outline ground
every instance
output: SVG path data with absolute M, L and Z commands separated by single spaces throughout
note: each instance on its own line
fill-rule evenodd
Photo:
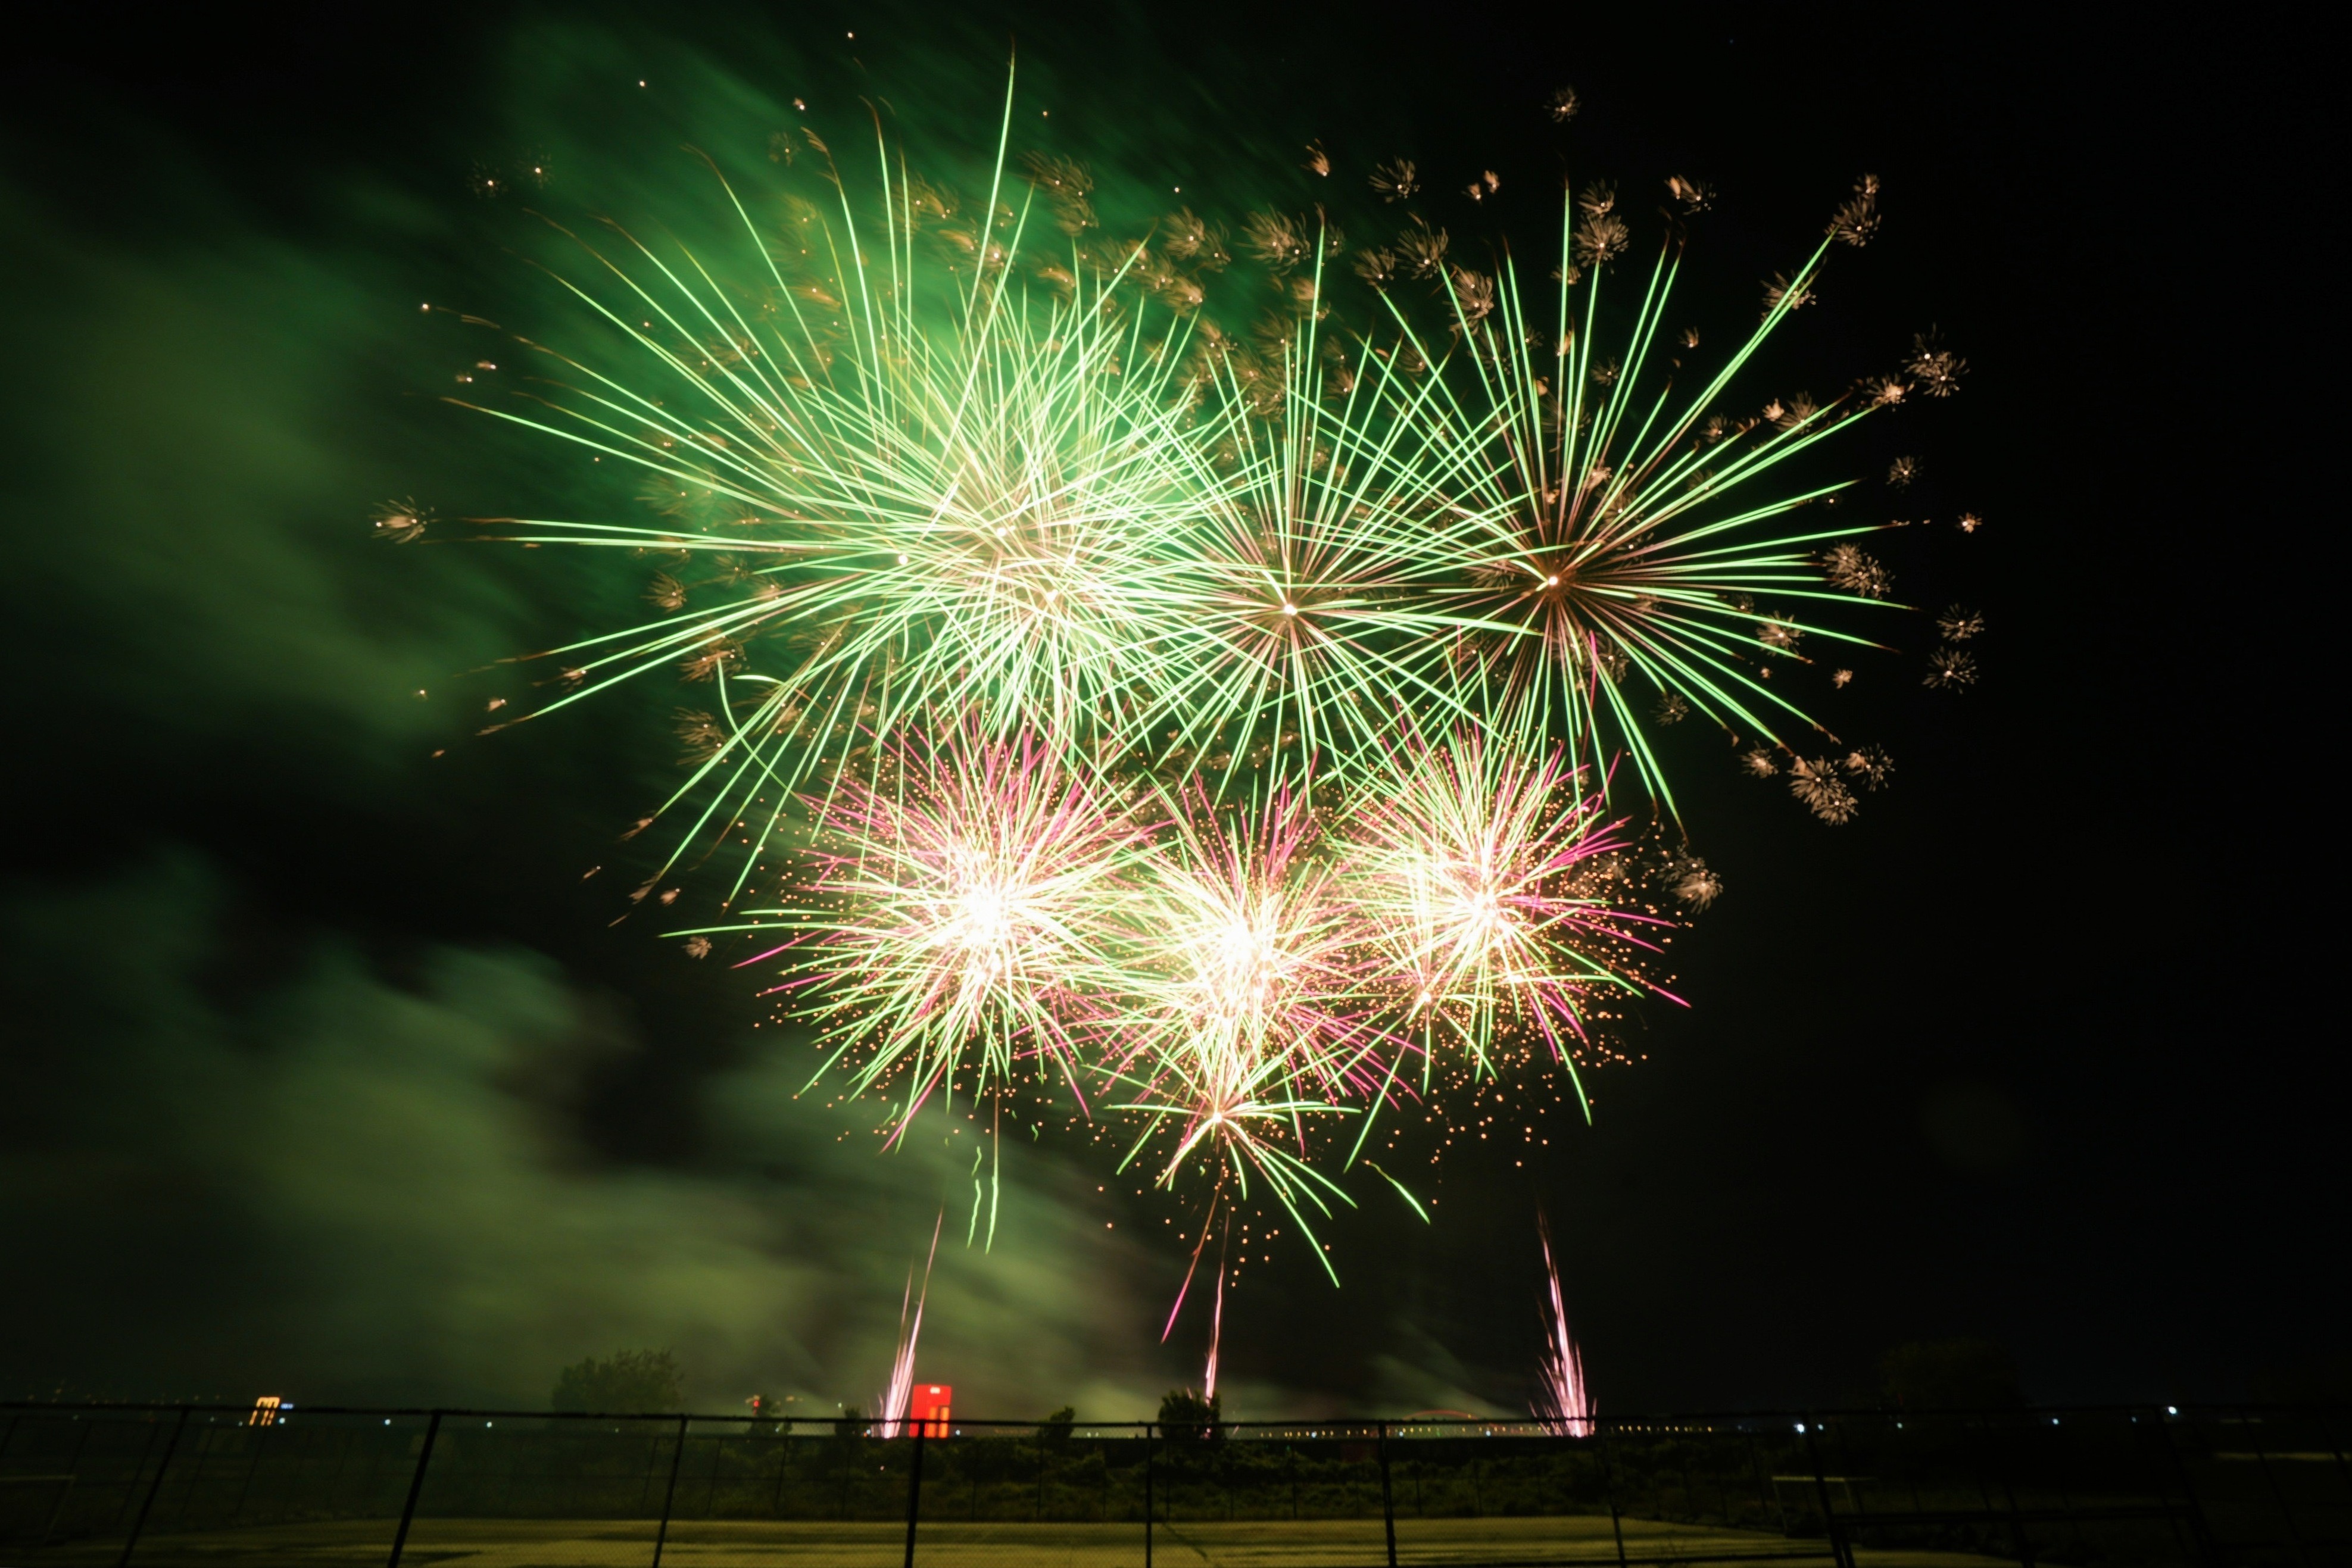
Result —
M 653 1561 L 654 1522 L 420 1519 L 413 1528 L 402 1562 L 422 1568 L 637 1568 Z M 662 1545 L 661 1568 L 882 1568 L 905 1562 L 904 1527 L 886 1523 L 695 1521 L 674 1524 Z M 1387 1561 L 1381 1521 L 1366 1520 L 1178 1522 L 1154 1528 L 1152 1568 L 1377 1568 Z M 1618 1546 L 1606 1515 L 1399 1521 L 1396 1559 L 1400 1564 L 1615 1564 Z M 924 1523 L 915 1560 L 926 1568 L 1141 1568 L 1145 1549 L 1139 1522 L 1114 1524 Z M 337 1568 L 383 1562 L 394 1528 L 391 1521 L 347 1521 L 227 1531 L 150 1536 L 133 1559 L 140 1568 Z M 1622 1524 L 1628 1561 L 1653 1565 L 1782 1561 L 1828 1563 L 1828 1544 L 1764 1533 L 1629 1520 Z M 1993 1559 L 1948 1552 L 1863 1551 L 1855 1568 L 1985 1568 Z M 23 1560 L 26 1564 L 113 1562 L 121 1543 L 63 1544 Z

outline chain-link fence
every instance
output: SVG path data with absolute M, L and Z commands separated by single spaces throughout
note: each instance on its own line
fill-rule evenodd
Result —
M 0 1568 L 33 1563 L 264 1564 L 691 1565 L 1216 1564 L 1587 1564 L 1609 1568 L 1807 1560 L 1832 1568 L 1963 1568 L 1990 1562 L 2074 1568 L 2352 1568 L 2352 1411 L 2311 1407 L 1790 1414 L 1602 1420 L 1566 1434 L 1529 1423 L 1433 1420 L 1046 1427 L 959 1420 L 945 1431 L 890 1436 L 866 1423 L 539 1413 L 26 1404 L 0 1406 Z

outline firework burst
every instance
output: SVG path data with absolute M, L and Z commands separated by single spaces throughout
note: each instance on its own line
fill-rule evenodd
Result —
M 1329 1120 L 1360 1113 L 1352 1103 L 1373 1099 L 1394 1076 L 1397 1044 L 1380 1025 L 1377 996 L 1367 974 L 1361 918 L 1328 858 L 1314 854 L 1319 824 L 1294 796 L 1276 790 L 1255 812 L 1219 809 L 1197 792 L 1176 820 L 1159 862 L 1129 905 L 1129 952 L 1118 980 L 1120 999 L 1106 1074 L 1130 1092 L 1116 1108 L 1144 1119 L 1128 1162 L 1159 1146 L 1157 1180 L 1167 1186 L 1189 1164 L 1205 1165 L 1245 1197 L 1254 1174 L 1311 1238 L 1302 1204 L 1328 1215 L 1328 1199 L 1345 1195 L 1307 1161 L 1311 1145 Z
M 1083 1093 L 1078 1068 L 1103 1021 L 1094 977 L 1113 954 L 1118 907 L 1128 894 L 1148 832 L 1088 775 L 1065 767 L 1058 749 L 1029 733 L 997 741 L 969 718 L 935 743 L 921 731 L 886 748 L 877 779 L 848 779 L 829 799 L 810 800 L 817 869 L 809 906 L 749 911 L 750 922 L 711 930 L 760 935 L 788 927 L 791 938 L 744 961 L 751 966 L 783 957 L 791 973 L 778 988 L 827 1048 L 826 1068 L 845 1067 L 854 1092 L 890 1084 L 901 1129 L 934 1094 L 990 1095 L 1024 1078 L 1054 1080 Z
M 1633 263 L 1635 202 L 1597 180 L 1564 191 L 1549 283 L 1412 210 L 1423 175 L 1402 159 L 1370 172 L 1386 233 L 1349 258 L 1325 207 L 1261 206 L 1228 228 L 1185 209 L 1128 238 L 1107 233 L 1094 173 L 1060 152 L 1010 157 L 1010 89 L 982 198 L 917 176 L 878 131 L 871 172 L 845 171 L 813 131 L 780 139 L 776 193 L 724 193 L 724 234 L 710 243 L 574 234 L 573 276 L 551 276 L 603 345 L 516 343 L 549 371 L 519 403 L 467 402 L 636 477 L 657 520 L 475 518 L 495 537 L 640 561 L 636 623 L 548 651 L 560 672 L 542 714 L 666 671 L 698 688 L 673 723 L 683 782 L 648 815 L 674 834 L 641 897 L 697 845 L 733 859 L 723 924 L 675 932 L 698 959 L 733 937 L 848 1093 L 887 1098 L 894 1141 L 927 1105 L 980 1101 L 1028 1114 L 1055 1096 L 1133 1120 L 1124 1168 L 1206 1183 L 1208 1217 L 1270 1198 L 1302 1231 L 1347 1198 L 1320 1157 L 1352 1167 L 1392 1101 L 1497 1077 L 1502 1058 L 1566 1069 L 1611 1054 L 1594 1030 L 1623 998 L 1665 994 L 1646 973 L 1670 925 L 1657 904 L 1696 913 L 1723 890 L 1671 822 L 1640 845 L 1607 804 L 1613 784 L 1676 811 L 1654 735 L 1696 715 L 1731 733 L 1738 766 L 1834 823 L 1893 774 L 1885 751 L 1838 740 L 1807 708 L 1811 666 L 1843 692 L 1894 592 L 1863 509 L 1887 495 L 1816 467 L 1861 421 L 1956 392 L 1968 365 L 1929 331 L 1895 367 L 1826 401 L 1747 385 L 1794 311 L 1817 301 L 1826 257 L 1879 234 L 1878 182 L 1865 175 L 1800 264 L 1774 274 L 1754 329 L 1705 340 L 1676 304 L 1683 221 L 1647 267 Z M 1553 1268 L 1546 1421 L 1591 1427 Z M 1981 616 L 1956 607 L 1942 617 L 1927 685 L 1971 685 Z M 405 500 L 377 513 L 377 536 L 400 543 L 450 531 Z M 1216 323 L 1240 277 L 1259 292 L 1256 325 L 1236 336 Z M 1666 190 L 1685 218 L 1716 204 L 1713 188 L 1676 175 Z M 1507 182 L 1491 170 L 1453 191 L 1490 207 Z M 902 1416 L 914 1328 L 884 1417 Z M 1925 471 L 1908 455 L 1882 471 L 1898 491 Z M 1340 166 L 1316 142 L 1305 166 L 1318 183 Z
M 1598 797 L 1582 793 L 1559 748 L 1531 755 L 1463 729 L 1441 746 L 1408 742 L 1391 754 L 1381 779 L 1364 790 L 1347 832 L 1349 889 L 1379 958 L 1379 976 L 1423 1033 L 1424 1061 L 1447 1045 L 1463 1050 L 1480 1076 L 1491 1072 L 1490 1049 L 1498 1031 L 1535 1038 L 1573 1074 L 1575 1047 L 1584 1039 L 1586 998 L 1594 991 L 1643 991 L 1622 956 L 1648 947 L 1663 921 L 1612 905 L 1618 859 L 1628 847 L 1622 822 L 1602 822 Z
M 835 216 L 797 202 L 782 245 L 761 233 L 736 200 L 761 295 L 746 307 L 694 251 L 659 252 L 624 235 L 612 254 L 581 243 L 604 276 L 602 292 L 566 281 L 568 290 L 615 330 L 647 373 L 635 381 L 533 343 L 555 366 L 554 385 L 523 410 L 482 410 L 641 470 L 668 524 L 493 519 L 502 538 L 660 553 L 700 569 L 659 576 L 648 594 L 661 619 L 549 651 L 572 677 L 548 712 L 663 668 L 713 684 L 719 709 L 716 742 L 663 810 L 700 802 L 682 846 L 711 830 L 761 855 L 779 820 L 755 801 L 840 768 L 860 733 L 886 736 L 935 706 L 975 712 L 999 735 L 1027 723 L 1065 730 L 1114 709 L 1125 682 L 1185 653 L 1192 621 L 1171 578 L 1188 553 L 1170 546 L 1220 484 L 1202 465 L 1179 372 L 1190 330 L 1134 288 L 1148 254 L 1066 247 L 1066 297 L 1014 286 L 1029 216 L 991 198 L 999 220 L 981 245 L 932 188 L 895 179 L 883 159 L 878 221 L 861 226 L 845 193 Z M 963 239 L 928 269 L 919 238 Z
M 1428 605 L 1434 582 L 1429 562 L 1399 547 L 1398 523 L 1412 508 L 1400 490 L 1405 477 L 1385 465 L 1343 463 L 1337 451 L 1364 441 L 1378 413 L 1362 382 L 1321 337 L 1311 309 L 1279 347 L 1276 365 L 1257 371 L 1267 395 L 1260 401 L 1229 359 L 1211 368 L 1212 405 L 1199 435 L 1219 464 L 1220 488 L 1211 492 L 1178 579 L 1196 643 L 1163 667 L 1143 727 L 1171 724 L 1177 747 L 1215 746 L 1226 760 L 1216 784 L 1222 790 L 1244 766 L 1258 768 L 1301 793 L 1312 790 L 1318 755 L 1342 765 L 1401 710 L 1457 707 L 1433 665 L 1454 618 Z
M 1776 724 L 1818 727 L 1760 669 L 1752 596 L 1762 591 L 1822 611 L 1876 604 L 1885 595 L 1879 574 L 1856 575 L 1843 555 L 1825 579 L 1820 553 L 1863 526 L 1797 526 L 1796 513 L 1848 486 L 1789 480 L 1790 462 L 1867 414 L 1870 406 L 1774 404 L 1764 434 L 1719 412 L 1735 379 L 1785 322 L 1823 260 L 1817 249 L 1757 328 L 1691 394 L 1674 386 L 1661 333 L 1681 264 L 1671 248 L 1651 268 L 1622 348 L 1597 359 L 1605 268 L 1576 224 L 1612 220 L 1613 194 L 1590 186 L 1564 209 L 1557 287 L 1544 328 L 1507 257 L 1489 292 L 1447 289 L 1453 355 L 1440 351 L 1396 311 L 1399 341 L 1418 358 L 1462 361 L 1464 374 L 1412 376 L 1390 369 L 1402 355 L 1372 358 L 1372 402 L 1384 417 L 1337 442 L 1343 458 L 1393 468 L 1402 519 L 1392 543 L 1418 564 L 1460 643 L 1461 704 L 1528 737 L 1565 732 L 1604 770 L 1621 747 L 1648 789 L 1670 802 L 1672 794 L 1634 707 L 1639 689 L 1778 742 Z M 1868 645 L 1806 612 L 1774 615 L 1787 634 Z

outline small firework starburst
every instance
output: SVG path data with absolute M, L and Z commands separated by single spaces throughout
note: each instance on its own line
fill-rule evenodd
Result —
M 1929 669 L 1922 683 L 1932 688 L 1957 690 L 1973 685 L 1978 677 L 1977 662 L 1971 653 L 1948 644 L 1937 648 L 1930 655 Z
M 1880 561 L 1851 543 L 1839 543 L 1824 552 L 1822 561 L 1824 577 L 1834 586 L 1848 593 L 1876 600 L 1885 599 L 1892 591 L 1891 574 Z
M 1858 811 L 1859 802 L 1839 772 L 1837 764 L 1829 758 L 1801 758 L 1792 763 L 1790 771 L 1790 787 L 1792 794 L 1823 822 L 1839 825 L 1850 821 Z
M 1857 181 L 1853 195 L 1835 211 L 1830 225 L 1831 235 L 1842 243 L 1857 247 L 1866 245 L 1877 233 L 1880 224 L 1876 200 L 1879 183 L 1875 176 L 1865 174 Z
M 650 580 L 642 597 L 648 603 L 665 612 L 676 612 L 684 607 L 687 596 L 685 588 L 676 578 L 667 573 L 656 572 Z
M 1242 247 L 1276 274 L 1286 272 L 1312 257 L 1315 247 L 1300 222 L 1286 214 L 1267 209 L 1250 214 L 1244 222 L 1241 236 Z
M 425 535 L 432 520 L 432 513 L 411 499 L 383 502 L 372 515 L 372 536 L 385 542 L 400 543 L 412 542 Z
M 1400 262 L 1410 274 L 1417 277 L 1428 277 L 1435 275 L 1443 264 L 1448 246 L 1448 235 L 1443 228 L 1433 228 L 1416 215 L 1412 223 L 1397 236 L 1394 247 Z
M 1938 331 L 1932 328 L 1927 332 L 1915 335 L 1913 351 L 1905 367 L 1926 395 L 1937 398 L 1948 397 L 1958 391 L 1959 379 L 1967 372 L 1967 361 L 1942 346 Z
M 703 710 L 680 708 L 674 716 L 674 728 L 682 747 L 681 766 L 698 766 L 719 755 L 729 743 L 729 733 L 714 716 Z
M 775 993 L 794 998 L 861 1089 L 891 1085 L 901 1127 L 935 1094 L 985 1091 L 1021 1073 L 1070 1077 L 1098 1011 L 1088 982 L 1116 943 L 1116 923 L 1145 834 L 1097 782 L 1063 765 L 1057 747 L 1034 734 L 993 741 L 968 718 L 939 742 L 909 742 L 885 750 L 878 780 L 845 779 L 830 799 L 812 801 L 821 867 L 811 908 L 751 910 L 751 924 L 714 929 L 793 934 L 746 963 L 782 956 L 789 966 Z
M 1947 608 L 1939 617 L 1937 623 L 1940 634 L 1946 642 L 1960 642 L 1974 638 L 1984 631 L 1985 622 L 1981 613 L 1956 604 Z
M 1815 293 L 1810 280 L 1790 277 L 1784 272 L 1777 272 L 1764 285 L 1764 306 L 1768 313 L 1784 307 L 1790 311 L 1803 308 L 1815 301 Z
M 1694 215 L 1707 211 L 1715 201 L 1714 188 L 1707 183 L 1677 175 L 1670 177 L 1666 182 L 1670 196 L 1680 205 L 1685 215 Z
M 1705 860 L 1685 851 L 1676 851 L 1667 856 L 1664 883 L 1666 888 L 1685 908 L 1695 913 L 1704 911 L 1722 894 L 1724 886 L 1721 877 L 1709 867 Z
M 1496 298 L 1494 280 L 1491 277 L 1466 268 L 1455 267 L 1451 270 L 1450 278 L 1459 316 L 1464 322 L 1474 325 L 1486 318 L 1494 308 Z
M 1630 243 L 1630 230 L 1623 220 L 1612 214 L 1603 212 L 1588 217 L 1575 229 L 1573 244 L 1574 256 L 1579 264 L 1588 269 L 1613 260 L 1624 254 Z
M 1884 747 L 1875 744 L 1867 744 L 1850 750 L 1841 763 L 1846 773 L 1861 781 L 1866 789 L 1875 790 L 1885 786 L 1895 770 L 1894 762 Z
M 1633 985 L 1606 955 L 1630 940 L 1643 921 L 1601 901 L 1627 846 L 1556 751 L 1532 763 L 1467 730 L 1442 747 L 1410 743 L 1385 760 L 1382 778 L 1345 831 L 1353 899 L 1374 938 L 1388 983 L 1411 999 L 1411 1017 L 1459 1040 L 1482 1069 L 1496 1031 L 1512 1025 L 1544 1041 L 1552 1059 L 1566 1064 L 1582 1037 L 1589 994 Z
M 1916 456 L 1901 455 L 1893 460 L 1886 473 L 1885 481 L 1892 488 L 1906 489 L 1917 479 L 1922 466 Z
M 1655 722 L 1661 725 L 1675 725 L 1687 716 L 1691 710 L 1689 703 L 1679 693 L 1669 691 L 1661 695 L 1654 706 L 1653 712 Z
M 1900 405 L 1910 392 L 1909 383 L 1897 375 L 1883 375 L 1865 379 L 1858 384 L 1858 390 L 1866 402 L 1874 407 L 1892 407 Z
M 1376 247 L 1360 251 L 1354 259 L 1353 266 L 1359 277 L 1374 289 L 1385 291 L 1398 281 L 1401 274 L 1398 257 L 1388 250 Z
M 1780 770 L 1777 757 L 1770 749 L 1759 747 L 1745 752 L 1739 759 L 1741 768 L 1748 776 L 1759 779 L 1769 779 L 1776 776 Z
M 1548 99 L 1545 107 L 1549 116 L 1555 123 L 1563 124 L 1573 119 L 1580 107 L 1580 96 L 1572 87 L 1562 85 L 1554 90 Z
M 1392 203 L 1412 197 L 1420 189 L 1417 167 L 1412 160 L 1399 158 L 1376 166 L 1369 177 L 1370 187 L 1385 201 Z

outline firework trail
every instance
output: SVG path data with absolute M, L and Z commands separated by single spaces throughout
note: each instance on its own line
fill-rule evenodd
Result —
M 905 1435 L 911 1401 L 916 1356 L 929 1281 L 944 1216 L 944 1207 L 939 1214 L 923 1270 L 921 1291 L 917 1293 L 911 1267 L 904 1299 L 897 1346 L 889 1385 L 878 1403 L 881 1418 L 875 1435 L 885 1437 Z
M 1592 1434 L 1597 1409 L 1585 1385 L 1580 1349 L 1570 1335 L 1556 1260 L 1552 1249 L 1548 1223 L 1539 1214 L 1539 1234 L 1547 1271 L 1548 1296 L 1541 1308 L 1546 1339 L 1539 1355 L 1539 1392 L 1530 1411 L 1547 1430 L 1559 1436 L 1581 1437 Z
M 1213 1405 L 1216 1402 L 1219 1359 L 1222 1333 L 1222 1316 L 1224 1293 L 1224 1273 L 1221 1266 L 1213 1312 L 1211 1338 L 1205 1364 L 1202 1398 Z

